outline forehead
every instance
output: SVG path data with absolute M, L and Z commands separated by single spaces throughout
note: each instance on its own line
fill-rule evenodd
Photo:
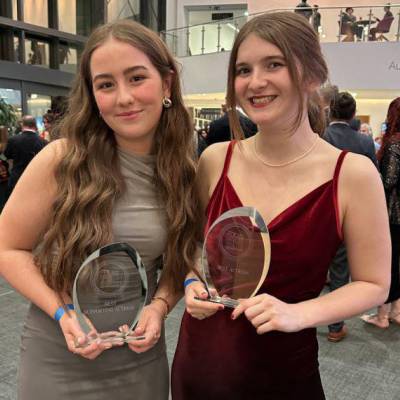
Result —
M 246 37 L 240 45 L 238 50 L 236 63 L 256 61 L 263 58 L 276 56 L 283 57 L 281 50 L 275 45 L 267 41 L 252 33 Z
M 106 73 L 115 73 L 136 66 L 143 66 L 150 70 L 154 70 L 155 68 L 146 54 L 138 48 L 126 42 L 121 41 L 111 37 L 93 51 L 90 61 L 90 67 L 91 75 Z

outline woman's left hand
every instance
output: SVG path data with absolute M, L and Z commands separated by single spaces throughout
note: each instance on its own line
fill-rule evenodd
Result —
M 160 337 L 164 316 L 165 315 L 162 308 L 158 307 L 158 303 L 151 303 L 143 308 L 138 324 L 134 331 L 134 336 L 144 336 L 144 340 L 139 340 L 128 342 L 128 345 L 131 350 L 137 353 L 141 353 L 145 352 L 154 346 L 158 341 Z
M 304 328 L 302 325 L 302 316 L 298 304 L 287 304 L 272 296 L 265 294 L 261 294 L 249 299 L 240 300 L 240 304 L 236 307 L 232 313 L 232 319 L 236 319 L 240 315 L 244 313 L 246 317 L 256 329 L 258 334 L 262 334 L 271 331 L 294 332 L 298 331 Z

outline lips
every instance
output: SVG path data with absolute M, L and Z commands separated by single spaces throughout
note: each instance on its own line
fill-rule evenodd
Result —
M 277 95 L 267 95 L 263 96 L 254 96 L 249 98 L 250 103 L 255 106 L 264 106 L 269 104 L 274 101 L 277 97 Z
M 139 110 L 135 111 L 131 111 L 120 113 L 115 116 L 120 117 L 125 117 L 129 118 L 130 117 L 134 117 L 138 115 L 141 111 L 142 110 Z

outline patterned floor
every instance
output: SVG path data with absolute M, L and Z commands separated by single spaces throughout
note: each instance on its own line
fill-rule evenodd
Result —
M 318 336 L 320 347 L 320 367 L 327 400 L 400 400 L 400 326 L 392 326 L 384 331 L 365 325 L 357 318 L 348 321 L 349 337 L 340 343 L 333 344 L 326 341 L 326 327 L 318 328 Z M 23 321 L 27 308 L 27 302 L 10 288 L 4 281 L 0 279 L 0 400 L 16 400 L 16 378 L 18 362 L 19 338 Z M 176 307 L 167 320 L 167 335 L 168 357 L 171 363 L 175 349 L 183 307 L 182 303 Z

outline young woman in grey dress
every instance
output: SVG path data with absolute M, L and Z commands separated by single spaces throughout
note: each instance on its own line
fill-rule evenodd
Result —
M 67 115 L 57 128 L 62 138 L 49 144 L 31 163 L 21 178 L 0 218 L 0 272 L 7 281 L 31 302 L 22 337 L 18 390 L 18 400 L 74 399 L 84 400 L 119 399 L 168 399 L 169 379 L 162 320 L 180 297 L 181 283 L 189 269 L 196 245 L 197 230 L 193 185 L 195 170 L 193 160 L 194 149 L 191 122 L 182 100 L 179 77 L 175 62 L 165 46 L 155 33 L 132 21 L 118 21 L 96 29 L 89 38 L 82 56 L 79 70 L 70 97 Z M 146 267 L 152 300 L 144 309 L 135 332 L 146 339 L 118 347 L 96 342 L 84 347 L 74 345 L 86 341 L 74 311 L 64 307 L 71 302 L 71 288 L 79 266 L 89 254 L 103 245 L 118 241 L 127 242 L 139 251 Z M 156 277 L 161 258 L 164 265 L 158 285 Z M 56 312 L 63 314 L 57 323 L 55 319 Z

